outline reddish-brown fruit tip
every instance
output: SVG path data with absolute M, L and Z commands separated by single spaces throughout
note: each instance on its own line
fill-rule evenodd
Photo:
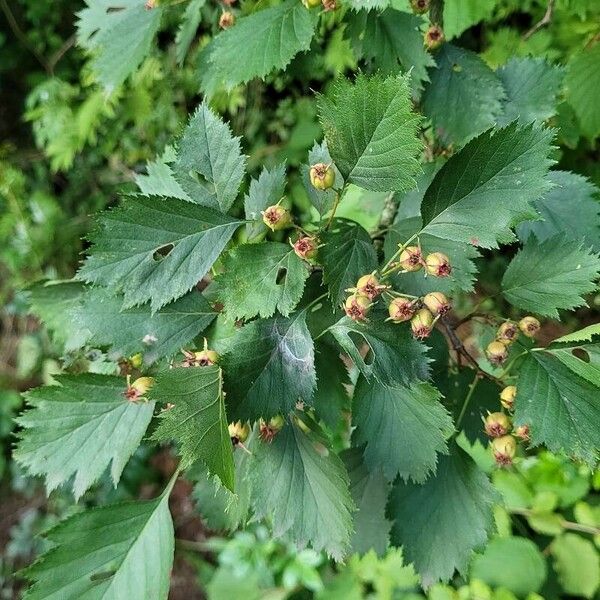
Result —
M 492 450 L 496 463 L 500 466 L 510 466 L 516 453 L 516 441 L 514 437 L 510 435 L 506 435 L 501 437 L 493 439 L 491 443 Z
M 514 435 L 524 441 L 529 441 L 530 437 L 530 433 L 529 426 L 525 424 L 526 425 L 521 425 L 517 426 L 514 430 Z
M 219 27 L 222 29 L 227 29 L 235 24 L 235 18 L 234 14 L 229 11 L 224 11 L 221 15 L 219 19 Z
M 516 340 L 518 335 L 518 328 L 516 324 L 507 320 L 506 322 L 502 323 L 498 329 L 496 335 L 496 339 L 506 345 L 510 344 Z
M 263 221 L 272 231 L 276 231 L 284 229 L 291 225 L 292 221 L 291 216 L 288 210 L 278 204 L 267 207 L 262 213 Z
M 411 320 L 411 327 L 414 337 L 418 339 L 423 339 L 427 337 L 431 334 L 434 317 L 428 309 L 424 308 L 419 310 L 418 310 Z
M 365 321 L 372 304 L 371 300 L 366 295 L 355 293 L 347 298 L 344 307 L 345 312 L 348 317 L 356 321 Z
M 435 252 L 428 255 L 425 259 L 425 266 L 427 273 L 436 277 L 446 277 L 450 275 L 452 270 L 449 258 L 444 254 L 439 252 Z
M 358 281 L 355 288 L 357 293 L 366 296 L 371 300 L 374 300 L 387 286 L 380 284 L 377 278 L 372 274 L 361 276 Z
M 540 329 L 541 325 L 538 319 L 532 316 L 526 316 L 520 320 L 518 326 L 522 333 L 526 336 L 532 338 L 537 334 Z
M 414 302 L 406 298 L 399 297 L 393 299 L 388 306 L 389 315 L 391 320 L 397 323 L 405 322 L 411 319 L 415 312 L 415 307 Z
M 127 388 L 123 395 L 124 395 L 126 399 L 132 402 L 135 402 L 145 396 L 145 395 L 153 385 L 155 381 L 153 377 L 141 377 L 136 379 L 132 384 L 128 384 Z
M 417 271 L 422 268 L 423 261 L 420 248 L 416 246 L 407 246 L 401 253 L 399 257 L 398 263 L 403 270 L 411 272 Z
M 444 315 L 451 309 L 451 305 L 447 298 L 443 293 L 439 292 L 433 292 L 426 294 L 423 298 L 423 304 L 435 315 Z
M 506 435 L 509 431 L 511 427 L 510 419 L 504 413 L 498 412 L 488 414 L 484 421 L 484 426 L 486 434 L 491 437 L 497 438 Z
M 267 422 L 260 418 L 259 425 L 259 436 L 264 442 L 271 443 L 277 434 L 283 427 L 285 423 L 284 418 L 280 415 L 276 415 L 278 416 L 273 417 Z
M 317 254 L 318 245 L 317 240 L 313 237 L 305 236 L 300 238 L 293 244 L 293 248 L 296 255 L 301 258 L 305 260 L 309 260 L 315 258 Z
M 498 341 L 493 341 L 487 346 L 486 351 L 486 355 L 490 363 L 495 366 L 499 366 L 504 363 L 508 355 L 508 351 L 505 345 Z
M 427 30 L 424 35 L 424 45 L 430 50 L 434 50 L 440 47 L 445 41 L 445 37 L 442 29 L 437 25 L 431 25 Z

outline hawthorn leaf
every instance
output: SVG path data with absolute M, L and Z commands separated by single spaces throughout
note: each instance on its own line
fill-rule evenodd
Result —
M 162 156 L 146 164 L 146 175 L 138 174 L 134 176 L 135 182 L 143 195 L 150 196 L 159 196 L 176 198 L 191 201 L 191 199 L 175 178 L 172 168 L 172 164 L 176 159 L 176 153 L 172 147 L 167 147 Z
M 505 94 L 500 79 L 483 61 L 478 55 L 471 51 L 446 43 L 436 54 L 437 67 L 429 71 L 430 83 L 426 86 L 422 100 L 423 112 L 432 122 L 439 137 L 447 144 L 461 145 L 487 129 L 494 124 L 502 109 L 502 104 Z
M 591 541 L 573 533 L 564 533 L 555 538 L 549 547 L 553 558 L 553 565 L 559 581 L 566 594 L 576 597 L 594 598 L 600 586 L 600 559 L 597 549 Z
M 100 83 L 110 92 L 124 82 L 130 74 L 135 71 L 150 52 L 156 34 L 161 22 L 162 8 L 158 6 L 150 10 L 146 9 L 144 0 L 86 0 L 86 7 L 77 13 L 77 43 L 91 54 L 91 66 Z
M 33 584 L 24 595 L 25 600 L 58 600 L 70 598 L 129 600 L 166 599 L 169 591 L 171 570 L 174 553 L 174 529 L 168 505 L 168 498 L 174 479 L 160 497 L 152 500 L 131 502 L 91 508 L 72 515 L 43 535 L 53 545 L 33 564 L 20 573 Z
M 530 239 L 508 265 L 502 280 L 502 292 L 506 299 L 516 307 L 536 314 L 558 318 L 558 309 L 570 310 L 585 305 L 584 294 L 594 291 L 598 286 L 594 283 L 600 274 L 600 258 L 582 247 L 581 243 L 577 241 L 566 242 L 564 236 L 559 235 L 540 243 L 534 238 Z
M 302 166 L 302 179 L 312 204 L 317 210 L 322 217 L 332 208 L 335 201 L 336 193 L 333 188 L 341 190 L 344 185 L 344 179 L 338 169 L 333 162 L 325 141 L 319 143 L 315 142 L 308 155 L 308 164 Z M 333 187 L 326 190 L 319 190 L 313 187 L 310 181 L 310 166 L 319 163 L 329 164 L 333 168 L 335 176 Z
M 453 443 L 449 455 L 440 455 L 437 472 L 422 484 L 395 482 L 387 508 L 389 518 L 394 520 L 391 533 L 391 542 L 398 547 L 402 544 L 407 561 L 413 562 L 425 588 L 439 580 L 449 581 L 457 569 L 462 575 L 466 574 L 473 551 L 483 547 L 494 527 L 493 504 L 499 500 L 498 496 L 487 477 L 464 451 Z
M 557 358 L 574 373 L 600 388 L 600 341 L 596 340 L 595 342 L 589 343 L 572 343 L 557 346 L 556 342 L 546 349 L 548 353 Z M 600 329 L 600 325 L 596 325 L 596 329 Z
M 343 451 L 340 455 L 348 472 L 350 480 L 350 492 L 357 509 L 354 515 L 354 531 L 350 540 L 352 552 L 362 554 L 374 550 L 379 557 L 384 556 L 389 545 L 389 534 L 391 527 L 391 522 L 386 518 L 385 511 L 389 489 L 388 483 L 380 470 L 370 470 L 365 466 L 361 450 L 357 448 L 350 448 Z
M 600 45 L 596 44 L 590 48 L 572 56 L 568 63 L 565 79 L 566 97 L 568 102 L 574 110 L 582 132 L 589 138 L 593 139 L 600 134 L 600 111 L 598 107 L 598 90 L 600 86 Z
M 316 11 L 311 11 L 295 0 L 287 0 L 279 5 L 252 13 L 239 19 L 234 26 L 218 34 L 208 46 L 206 60 L 208 67 L 201 75 L 205 89 L 216 81 L 229 89 L 258 77 L 263 78 L 272 71 L 284 69 L 295 55 L 308 50 L 314 34 L 317 17 Z M 243 60 L 240 60 L 240 51 L 243 47 Z
M 93 244 L 92 254 L 87 258 L 78 274 L 79 279 L 105 286 L 114 291 L 124 293 L 124 309 L 150 301 L 153 312 L 185 294 L 200 281 L 210 268 L 241 223 L 241 221 L 202 206 L 174 198 L 162 199 L 151 197 L 129 196 L 121 207 L 102 213 L 98 218 L 98 227 L 90 237 Z
M 92 374 L 54 376 L 59 385 L 39 387 L 26 393 L 25 398 L 29 407 L 16 421 L 24 429 L 18 433 L 19 440 L 13 455 L 15 460 L 31 474 L 44 476 L 48 493 L 74 477 L 72 488 L 75 498 L 79 499 L 99 478 L 110 464 L 110 475 L 116 487 L 125 465 L 140 443 L 153 415 L 154 402 L 132 402 L 125 399 L 126 382 L 124 377 Z
M 452 418 L 441 403 L 441 394 L 429 383 L 417 383 L 407 387 L 388 387 L 361 377 L 356 384 L 353 401 L 353 446 L 365 445 L 364 452 L 365 463 L 370 471 L 381 469 L 388 480 L 393 481 L 398 475 L 405 481 L 409 479 L 417 483 L 423 483 L 431 473 L 435 473 L 438 453 L 446 454 L 448 449 L 446 440 L 454 431 Z
M 490 18 L 499 0 L 445 0 L 443 7 L 443 14 L 444 34 L 447 40 L 457 37 L 467 29 L 483 20 Z
M 261 212 L 271 205 L 277 204 L 284 195 L 286 171 L 285 164 L 281 163 L 270 170 L 263 168 L 258 179 L 252 179 L 250 183 L 249 190 L 244 199 L 244 206 L 246 219 L 254 221 L 253 223 L 247 223 L 246 227 L 248 238 L 253 238 L 267 232 L 267 226 L 263 223 Z
M 249 319 L 258 315 L 263 318 L 271 317 L 277 309 L 283 316 L 288 316 L 300 301 L 309 272 L 307 264 L 297 256 L 289 244 L 274 242 L 265 242 L 256 244 L 242 244 L 231 249 L 223 258 L 223 271 L 217 279 L 219 286 L 218 294 L 223 303 L 226 314 L 235 320 L 242 319 Z
M 327 426 L 333 430 L 339 427 L 344 411 L 349 411 L 350 405 L 349 397 L 346 386 L 350 385 L 350 380 L 346 366 L 340 356 L 336 354 L 335 350 L 321 341 L 315 343 L 315 366 L 317 382 L 317 386 L 314 393 L 313 404 L 317 417 L 323 420 Z
M 392 0 L 349 0 L 348 5 L 352 10 L 357 11 L 370 11 L 374 10 L 381 11 L 386 9 L 390 4 Z
M 182 65 L 193 40 L 202 17 L 201 10 L 207 0 L 191 0 L 187 6 L 182 16 L 182 19 L 178 28 L 175 40 L 176 50 L 176 56 L 178 64 Z
M 332 451 L 323 452 L 318 450 L 313 440 L 295 425 L 288 423 L 277 435 L 271 444 L 262 443 L 256 450 L 253 467 L 249 472 L 252 483 L 252 505 L 257 519 L 268 517 L 272 524 L 273 537 L 288 539 L 300 548 L 309 545 L 317 552 L 323 550 L 336 560 L 341 560 L 349 548 L 352 525 L 352 512 L 355 508 L 349 490 L 349 478 L 341 459 Z
M 544 241 L 558 234 L 564 234 L 567 240 L 583 242 L 592 246 L 596 251 L 600 250 L 600 204 L 596 199 L 598 195 L 598 188 L 586 178 L 580 175 L 565 171 L 550 171 L 547 178 L 553 186 L 541 197 L 534 201 L 534 206 L 541 216 L 541 220 L 524 222 L 518 226 L 517 231 L 520 239 L 525 243 L 533 234 L 540 241 Z
M 557 96 L 560 90 L 563 74 L 561 67 L 546 62 L 543 58 L 527 57 L 514 57 L 496 71 L 507 95 L 503 103 L 503 112 L 498 118 L 498 125 L 505 125 L 516 119 L 525 124 L 535 121 L 543 121 L 553 116 L 557 110 Z
M 85 338 L 84 343 L 99 346 L 107 346 L 115 353 L 124 357 L 142 351 L 146 365 L 166 356 L 173 355 L 209 326 L 217 314 L 200 292 L 193 291 L 152 314 L 148 305 L 144 305 L 122 310 L 123 298 L 103 288 L 94 287 L 87 290 L 79 306 L 69 313 L 69 317 Z
M 174 165 L 175 178 L 184 190 L 195 203 L 225 212 L 230 209 L 236 197 L 245 172 L 246 158 L 241 154 L 240 138 L 233 136 L 229 125 L 223 122 L 204 101 L 190 118 L 179 143 L 177 160 Z
M 420 118 L 412 110 L 408 76 L 384 76 L 377 74 L 372 76 L 358 75 L 354 82 L 343 79 L 334 84 L 331 94 L 326 97 L 321 95 L 318 99 L 319 114 L 330 154 L 346 181 L 372 191 L 386 191 L 407 190 L 415 186 L 415 177 L 421 172 L 417 158 L 422 146 L 417 134 Z
M 374 378 L 381 384 L 390 386 L 409 385 L 418 380 L 427 379 L 429 372 L 428 359 L 425 355 L 426 347 L 412 336 L 408 327 L 400 327 L 395 323 L 383 321 L 383 315 L 374 315 L 369 323 L 358 323 L 345 316 L 327 329 L 351 358 L 361 373 L 368 379 Z M 370 352 L 364 359 L 361 350 L 366 344 Z
M 268 419 L 273 416 L 290 412 L 299 400 L 310 404 L 316 384 L 313 341 L 306 325 L 306 312 L 301 311 L 288 318 L 277 316 L 269 319 L 253 321 L 243 327 L 232 341 L 227 353 L 223 358 L 223 366 L 228 413 L 231 420 L 253 421 L 261 418 Z
M 187 468 L 198 460 L 207 467 L 210 474 L 218 477 L 224 486 L 233 492 L 234 488 L 234 471 L 232 445 L 229 433 L 222 386 L 222 372 L 217 365 L 203 367 L 178 367 L 160 373 L 148 394 L 149 398 L 165 405 L 173 405 L 160 413 L 160 421 L 152 436 L 153 440 L 161 442 L 175 440 L 181 457 L 181 468 Z
M 543 350 L 528 353 L 520 368 L 515 403 L 515 424 L 529 424 L 531 443 L 533 447 L 543 444 L 554 453 L 562 451 L 593 466 L 598 463 L 600 443 L 600 386 L 595 385 L 572 370 L 551 352 Z
M 337 306 L 343 302 L 349 293 L 344 290 L 354 287 L 359 278 L 374 271 L 378 267 L 377 255 L 368 232 L 358 224 L 352 221 L 337 218 L 332 222 L 332 226 L 320 234 L 319 262 L 323 267 L 323 281 L 328 286 L 329 294 L 333 304 Z
M 437 173 L 426 192 L 421 206 L 424 228 L 422 232 L 458 242 L 464 242 L 487 248 L 496 248 L 499 242 L 509 242 L 515 240 L 511 228 L 520 222 L 537 217 L 530 203 L 544 194 L 551 185 L 546 177 L 551 161 L 548 157 L 551 151 L 552 131 L 535 124 L 522 127 L 513 123 L 504 128 L 496 130 L 488 130 L 469 142 L 463 149 L 449 159 Z
M 600 335 L 600 323 L 596 323 L 598 324 L 591 325 L 570 334 L 568 334 L 557 339 L 553 342 L 562 342 L 585 341 L 591 341 L 594 335 Z

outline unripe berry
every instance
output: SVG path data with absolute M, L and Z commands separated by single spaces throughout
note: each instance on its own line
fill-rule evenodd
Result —
M 495 366 L 498 366 L 504 363 L 508 355 L 508 351 L 505 345 L 497 341 L 493 341 L 487 346 L 486 351 L 486 355 L 490 363 Z
M 427 30 L 424 35 L 424 45 L 430 50 L 434 50 L 441 46 L 445 42 L 445 37 L 442 29 L 437 25 L 431 25 Z
M 344 307 L 345 312 L 348 317 L 356 321 L 364 321 L 371 307 L 372 303 L 368 297 L 362 294 L 355 293 L 347 298 Z
M 370 300 L 374 300 L 387 286 L 380 284 L 377 278 L 372 274 L 361 276 L 358 281 L 355 288 L 357 293 L 367 296 Z
M 278 432 L 283 428 L 285 422 L 283 417 L 280 414 L 270 419 L 268 423 L 261 419 L 260 418 L 259 425 L 259 437 L 264 441 L 269 443 L 273 441 Z
M 420 248 L 416 246 L 407 246 L 401 253 L 398 262 L 403 270 L 411 272 L 418 271 L 422 266 L 422 256 Z
M 411 319 L 411 327 L 414 337 L 418 339 L 423 339 L 429 336 L 431 332 L 434 318 L 430 311 L 424 308 L 418 311 Z
M 426 13 L 429 9 L 430 5 L 430 0 L 410 0 L 410 2 L 413 13 L 418 14 L 422 14 Z
M 519 328 L 524 335 L 531 338 L 535 337 L 541 326 L 539 320 L 532 316 L 527 316 L 519 321 Z
M 273 205 L 262 211 L 263 221 L 272 231 L 276 231 L 284 229 L 291 225 L 292 221 L 291 216 L 288 210 L 278 204 L 277 205 Z
M 321 4 L 321 0 L 302 0 L 303 5 L 307 8 L 313 8 L 317 7 Z
M 510 321 L 506 321 L 500 325 L 497 331 L 496 339 L 506 345 L 508 345 L 515 341 L 518 335 L 518 328 L 516 324 Z
M 309 260 L 315 258 L 317 254 L 318 244 L 316 238 L 308 236 L 299 238 L 293 245 L 293 248 L 296 255 L 301 258 L 305 260 Z
M 484 421 L 485 431 L 488 436 L 496 438 L 507 434 L 511 427 L 510 419 L 504 413 L 498 412 L 488 414 Z
M 129 362 L 132 368 L 138 369 L 142 366 L 143 362 L 143 357 L 141 353 L 136 353 L 129 358 Z
M 432 292 L 427 294 L 423 298 L 423 304 L 435 315 L 444 315 L 452 308 L 448 300 L 444 294 L 440 292 Z
M 415 307 L 414 302 L 406 298 L 398 297 L 392 300 L 389 305 L 388 308 L 389 315 L 391 320 L 397 323 L 406 321 L 412 318 L 415 312 Z
M 493 439 L 491 443 L 492 450 L 496 463 L 501 466 L 510 466 L 516 453 L 516 442 L 514 437 L 510 435 L 506 435 L 501 437 Z
M 224 11 L 221 15 L 219 19 L 219 27 L 222 29 L 227 29 L 235 24 L 235 18 L 234 14 L 229 11 Z
M 309 175 L 311 184 L 315 189 L 322 190 L 326 190 L 334 186 L 335 180 L 335 172 L 331 165 L 323 163 L 316 163 L 310 167 Z M 320 0 L 319 0 L 318 4 L 320 4 Z
M 229 424 L 228 427 L 228 431 L 233 445 L 236 446 L 241 443 L 244 443 L 248 437 L 250 433 L 250 426 L 246 421 L 243 425 L 241 421 L 237 421 Z
M 500 394 L 501 403 L 504 408 L 508 410 L 512 410 L 514 406 L 514 402 L 516 395 L 517 389 L 515 385 L 511 385 L 504 388 Z
M 126 391 L 124 393 L 125 398 L 133 402 L 137 401 L 145 395 L 153 385 L 155 381 L 153 377 L 141 377 L 136 379 L 132 384 L 128 384 Z
M 438 252 L 427 255 L 425 262 L 426 271 L 431 275 L 438 277 L 445 277 L 450 275 L 452 270 L 449 259 L 445 254 Z
M 516 427 L 514 430 L 514 435 L 524 441 L 528 441 L 530 432 L 529 430 L 529 426 L 525 424 L 526 425 L 521 425 Z
M 208 349 L 206 338 L 203 351 L 190 351 L 182 350 L 185 358 L 182 362 L 181 366 L 186 367 L 204 367 L 216 364 L 220 360 L 220 356 L 216 351 Z

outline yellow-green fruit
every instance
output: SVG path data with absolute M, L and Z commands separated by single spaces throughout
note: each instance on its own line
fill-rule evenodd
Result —
M 414 302 L 406 298 L 399 297 L 393 299 L 388 306 L 388 310 L 391 320 L 397 323 L 408 321 L 412 318 L 415 312 Z
M 498 341 L 493 341 L 487 346 L 486 351 L 486 355 L 491 364 L 495 366 L 498 366 L 504 363 L 504 362 L 508 356 L 508 351 L 505 345 Z
M 235 18 L 234 14 L 229 11 L 224 11 L 221 15 L 219 19 L 219 27 L 222 29 L 227 29 L 235 24 Z
M 496 463 L 501 466 L 510 466 L 516 453 L 516 441 L 514 437 L 510 435 L 504 435 L 506 436 L 499 437 L 492 440 L 491 445 L 492 450 Z
M 429 336 L 431 332 L 434 318 L 430 311 L 425 308 L 418 310 L 411 320 L 411 327 L 414 338 L 423 339 Z
M 416 14 L 422 14 L 426 13 L 429 9 L 430 5 L 430 0 L 410 0 L 412 11 Z
M 500 394 L 500 400 L 503 407 L 508 410 L 512 410 L 514 406 L 514 402 L 516 395 L 517 389 L 515 385 L 511 385 L 504 388 Z
M 372 303 L 368 297 L 362 294 L 355 293 L 347 298 L 344 307 L 345 312 L 348 317 L 356 321 L 364 321 L 371 307 Z
M 514 430 L 514 435 L 524 441 L 528 441 L 530 432 L 529 430 L 529 426 L 525 424 L 526 425 L 521 425 L 517 426 Z
M 517 338 L 518 334 L 518 328 L 516 324 L 507 320 L 506 322 L 502 323 L 498 329 L 496 335 L 496 339 L 501 342 L 507 345 L 513 342 Z
M 311 184 L 315 189 L 322 190 L 330 189 L 335 184 L 335 172 L 331 165 L 328 165 L 324 163 L 318 163 L 310 166 L 309 176 Z M 321 4 L 321 0 L 318 0 L 313 6 L 317 6 Z M 307 0 L 308 4 L 315 0 Z M 309 5 L 309 9 L 313 7 L 312 5 Z
M 386 286 L 380 284 L 377 278 L 372 274 L 368 274 L 370 275 L 365 275 L 359 278 L 356 285 L 356 289 L 357 293 L 366 296 L 371 300 L 375 299 L 381 292 Z
M 427 294 L 423 298 L 423 304 L 435 315 L 444 315 L 452 308 L 447 298 L 443 293 L 439 292 L 432 292 Z
M 136 353 L 129 358 L 129 362 L 132 367 L 136 369 L 138 369 L 142 366 L 143 362 L 143 357 L 141 353 Z
M 316 238 L 308 236 L 305 236 L 300 238 L 293 244 L 293 248 L 296 255 L 301 258 L 305 260 L 309 260 L 315 258 L 317 254 L 318 244 Z
M 321 0 L 302 0 L 303 5 L 307 8 L 315 8 L 321 5 Z
M 220 356 L 216 351 L 212 350 L 205 349 L 194 353 L 195 366 L 199 366 L 201 367 L 214 365 L 219 362 Z
M 228 431 L 234 445 L 236 445 L 239 443 L 244 443 L 248 437 L 250 433 L 250 427 L 247 422 L 242 424 L 241 420 L 228 425 Z
M 436 25 L 432 25 L 427 30 L 424 35 L 424 45 L 430 50 L 434 50 L 440 47 L 445 41 L 445 37 L 443 31 L 440 27 Z
M 425 259 L 425 266 L 427 273 L 436 277 L 445 277 L 450 275 L 452 270 L 449 259 L 445 254 L 439 252 L 435 252 L 428 255 Z
M 290 226 L 292 222 L 291 216 L 288 210 L 278 204 L 270 206 L 262 212 L 264 224 L 273 231 L 276 231 L 284 229 Z
M 398 261 L 402 269 L 409 272 L 414 272 L 420 270 L 422 267 L 422 256 L 420 248 L 416 246 L 407 246 L 401 253 Z
M 540 329 L 541 325 L 538 319 L 531 316 L 527 316 L 519 321 L 519 328 L 524 335 L 533 339 Z
M 484 422 L 485 430 L 487 435 L 494 438 L 503 436 L 507 434 L 511 427 L 510 419 L 504 413 L 498 412 L 488 414 Z

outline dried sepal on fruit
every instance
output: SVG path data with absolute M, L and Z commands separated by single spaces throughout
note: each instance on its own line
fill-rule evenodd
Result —
M 311 260 L 315 258 L 317 254 L 318 248 L 318 242 L 316 238 L 311 236 L 303 236 L 296 241 L 292 245 L 294 251 L 297 256 L 304 260 Z
M 410 0 L 411 10 L 412 8 L 413 13 L 420 15 L 425 13 L 429 10 L 430 6 L 430 0 Z
M 511 423 L 509 417 L 505 414 L 501 412 L 497 412 L 491 413 L 484 419 L 484 428 L 487 435 L 494 438 L 506 435 L 511 430 Z
M 452 270 L 449 258 L 444 254 L 440 252 L 435 252 L 427 255 L 425 259 L 425 267 L 428 274 L 437 277 L 446 277 L 450 275 Z
M 520 320 L 518 325 L 520 330 L 526 337 L 532 338 L 536 336 L 540 329 L 541 325 L 539 320 L 532 316 L 526 316 Z
M 208 343 L 205 337 L 204 342 L 204 348 L 200 351 L 193 351 L 181 350 L 185 357 L 181 364 L 182 367 L 204 367 L 213 365 L 218 363 L 220 359 L 220 355 L 215 351 L 208 348 Z
M 379 296 L 384 290 L 388 289 L 389 286 L 381 284 L 373 271 L 373 273 L 360 277 L 355 286 L 357 287 L 346 290 L 347 291 L 354 292 L 366 296 L 371 300 L 373 300 Z
M 273 231 L 278 231 L 289 227 L 292 223 L 291 215 L 287 209 L 279 204 L 278 204 L 267 207 L 264 211 L 261 212 L 264 224 Z
M 346 315 L 353 320 L 358 321 L 365 321 L 372 305 L 372 301 L 365 295 L 357 293 L 354 293 L 345 300 L 344 308 Z
M 331 164 L 317 163 L 310 167 L 309 176 L 311 184 L 315 189 L 322 190 L 326 190 L 332 188 L 335 182 L 335 173 Z M 317 5 L 321 3 L 321 0 L 319 0 Z
M 444 43 L 445 39 L 444 33 L 441 27 L 437 25 L 431 25 L 427 30 L 424 35 L 424 44 L 426 48 L 430 50 L 434 50 L 440 47 Z
M 530 430 L 528 425 L 527 424 L 523 424 L 518 426 L 514 428 L 514 435 L 524 441 L 529 441 L 530 437 Z
M 451 304 L 445 295 L 440 292 L 432 292 L 427 294 L 423 298 L 423 303 L 430 311 L 434 315 L 438 315 L 442 316 L 451 310 Z
M 410 320 L 416 311 L 415 302 L 407 298 L 398 297 L 391 300 L 388 306 L 389 319 L 396 323 L 404 322 Z
M 155 381 L 153 377 L 143 376 L 145 377 L 140 377 L 131 383 L 129 376 L 127 379 L 127 388 L 123 394 L 128 401 L 135 402 L 144 398 L 146 393 L 150 390 Z
M 496 340 L 501 342 L 507 345 L 510 344 L 516 340 L 518 336 L 519 330 L 516 324 L 510 321 L 505 321 L 507 322 L 502 323 L 498 329 L 496 335 Z
M 244 443 L 247 439 L 250 433 L 250 427 L 247 422 L 243 423 L 240 421 L 236 421 L 238 422 L 233 422 L 228 425 L 228 431 L 233 445 L 236 446 Z
M 267 443 L 271 443 L 275 437 L 283 427 L 285 423 L 283 416 L 279 415 L 273 417 L 267 422 L 260 418 L 259 425 L 259 435 L 260 439 Z
M 516 452 L 517 445 L 515 438 L 511 435 L 504 435 L 504 436 L 493 439 L 491 443 L 492 453 L 497 464 L 504 467 L 512 465 Z
M 221 15 L 219 19 L 219 27 L 222 29 L 227 29 L 231 27 L 235 24 L 235 16 L 232 12 L 228 11 L 224 11 Z
M 495 366 L 499 366 L 503 364 L 506 360 L 508 356 L 508 351 L 506 345 L 498 341 L 494 341 L 487 345 L 486 351 L 486 355 L 490 363 Z
M 434 318 L 431 312 L 427 308 L 422 308 L 415 313 L 411 320 L 411 327 L 414 338 L 423 339 L 428 337 L 431 333 L 434 322 Z
M 416 246 L 408 246 L 401 251 L 398 261 L 398 264 L 402 270 L 409 272 L 414 272 L 420 270 L 423 265 L 423 259 L 421 249 Z

